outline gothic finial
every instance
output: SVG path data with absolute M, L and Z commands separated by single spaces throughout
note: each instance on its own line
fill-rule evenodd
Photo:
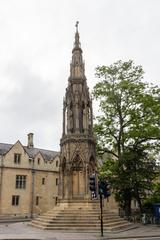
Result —
M 77 21 L 75 26 L 76 28 L 75 38 L 74 49 L 73 50 L 76 48 L 80 48 L 79 36 L 78 27 L 79 21 Z
M 76 30 L 78 33 L 78 27 L 79 21 L 77 21 L 75 27 L 76 25 Z

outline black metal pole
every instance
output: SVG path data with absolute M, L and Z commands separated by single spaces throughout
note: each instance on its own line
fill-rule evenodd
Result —
M 102 199 L 102 195 L 100 192 L 100 204 L 101 214 L 100 219 L 101 217 L 101 235 L 103 238 L 103 212 Z

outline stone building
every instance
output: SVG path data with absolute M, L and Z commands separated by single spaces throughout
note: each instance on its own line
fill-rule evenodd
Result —
M 34 148 L 33 141 L 33 135 L 31 132 L 28 136 L 28 146 L 23 146 L 19 140 L 14 144 L 8 144 L 0 143 L 0 215 L 17 216 L 22 216 L 31 217 L 36 214 L 39 214 L 48 210 L 52 208 L 56 204 L 58 195 L 58 188 L 59 166 L 59 153 L 57 152 L 42 149 Z

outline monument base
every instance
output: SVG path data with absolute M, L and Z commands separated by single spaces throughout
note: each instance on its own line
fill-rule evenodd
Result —
M 88 208 L 92 209 L 99 208 L 99 200 L 97 199 L 92 199 L 94 200 L 88 199 L 59 199 L 58 203 L 59 205 L 65 207 L 63 208 L 68 207 L 73 207 L 78 209 L 79 208 Z

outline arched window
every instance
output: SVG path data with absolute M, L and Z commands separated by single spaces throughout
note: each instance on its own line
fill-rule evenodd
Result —
M 96 169 L 95 158 L 92 156 L 91 155 L 89 162 L 89 173 L 94 173 Z
M 85 107 L 84 100 L 81 105 L 80 112 L 80 117 L 79 115 L 80 122 L 79 120 L 80 132 L 83 133 L 84 132 L 85 120 Z
M 37 161 L 38 165 L 40 164 L 40 159 L 39 157 Z
M 83 162 L 79 155 L 80 154 L 76 154 L 76 155 L 72 163 L 72 170 L 76 170 L 77 171 L 78 170 L 82 170 L 83 166 Z

